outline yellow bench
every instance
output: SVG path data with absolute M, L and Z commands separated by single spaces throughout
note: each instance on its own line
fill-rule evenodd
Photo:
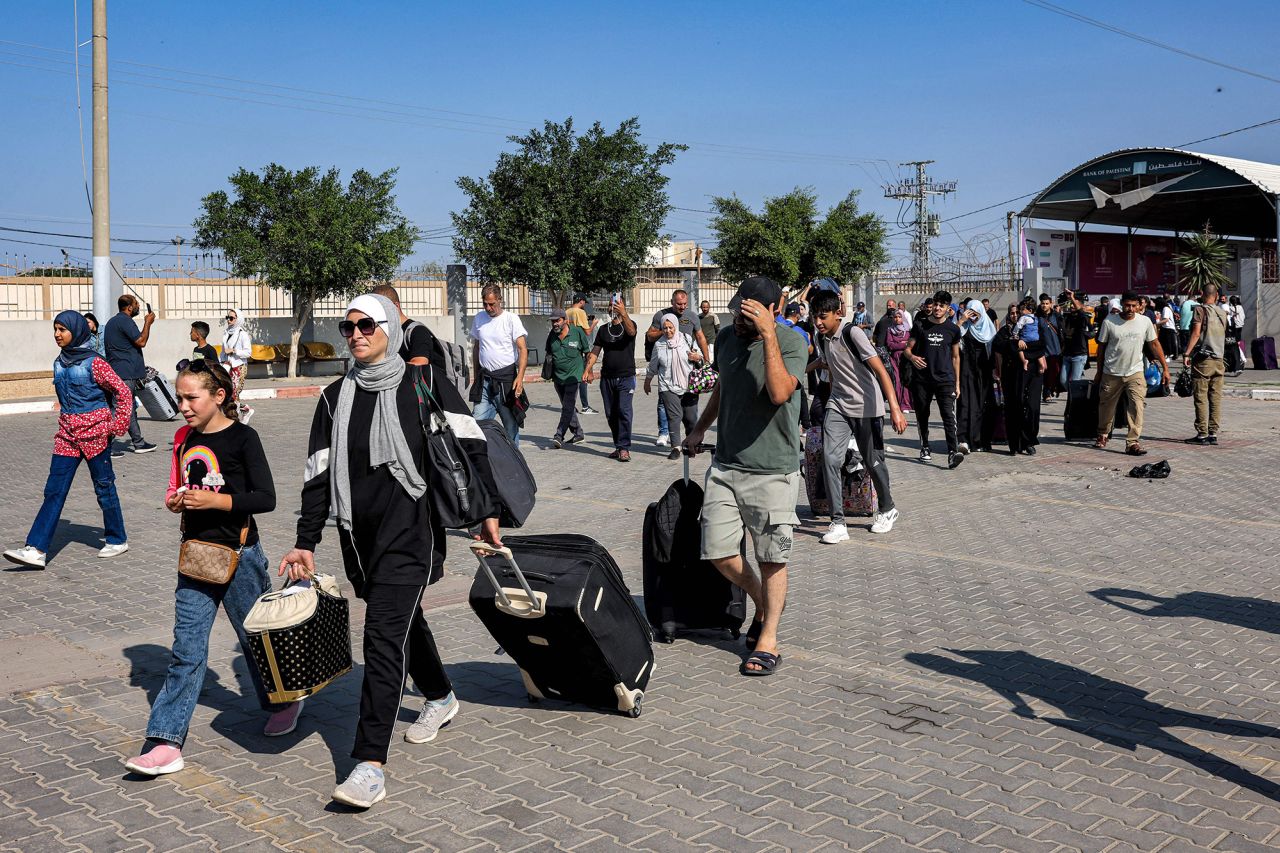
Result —
M 350 358 L 338 355 L 333 345 L 326 342 L 302 342 L 301 347 L 303 360 L 319 363 L 328 362 L 342 362 L 344 375 L 349 369 Z
M 265 364 L 281 361 L 277 346 L 272 345 L 257 344 L 253 344 L 249 360 L 250 363 Z

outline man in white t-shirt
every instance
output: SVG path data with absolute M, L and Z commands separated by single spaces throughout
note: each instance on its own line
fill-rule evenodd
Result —
M 1109 315 L 1101 324 L 1097 336 L 1097 373 L 1094 381 L 1100 386 L 1098 414 L 1098 436 L 1093 447 L 1101 449 L 1106 446 L 1112 429 L 1116 408 L 1122 395 L 1127 398 L 1128 429 L 1125 453 L 1139 457 L 1148 453 L 1140 444 L 1146 397 L 1143 357 L 1150 352 L 1150 359 L 1161 367 L 1165 385 L 1170 379 L 1164 354 L 1151 321 L 1141 313 L 1144 298 L 1133 292 L 1126 292 L 1121 298 L 1121 312 Z
M 528 354 L 526 330 L 516 314 L 504 311 L 501 289 L 497 284 L 486 284 L 482 289 L 484 311 L 474 318 L 470 333 L 473 344 L 473 362 L 475 366 L 475 377 L 471 392 L 475 420 L 483 420 L 498 417 L 514 443 L 519 446 L 519 425 L 512 404 L 522 393 Z

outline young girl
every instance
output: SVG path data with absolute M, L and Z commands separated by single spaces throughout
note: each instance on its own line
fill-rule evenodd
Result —
M 4 551 L 4 557 L 11 562 L 40 569 L 46 566 L 48 550 L 81 458 L 86 460 L 104 520 L 106 546 L 99 551 L 98 557 L 115 557 L 129 549 L 111 461 L 110 444 L 112 436 L 127 433 L 134 400 L 131 390 L 89 344 L 91 329 L 81 313 L 63 310 L 54 320 L 54 339 L 62 351 L 54 363 L 54 384 L 60 408 L 50 469 L 41 506 L 23 548 Z
M 204 359 L 194 361 L 178 375 L 176 386 L 179 408 L 187 424 L 176 433 L 166 505 L 173 513 L 182 513 L 182 540 L 196 539 L 240 549 L 239 563 L 229 584 L 216 585 L 178 575 L 176 592 L 173 655 L 162 689 L 154 701 L 146 733 L 149 749 L 124 763 L 129 770 L 150 777 L 183 769 L 182 747 L 205 676 L 209 635 L 220 603 L 244 647 L 243 621 L 258 597 L 271 588 L 267 564 L 253 516 L 274 511 L 276 500 L 270 468 L 257 433 L 238 421 L 230 376 L 217 363 Z M 303 702 L 270 705 L 253 659 L 248 657 L 250 675 L 261 706 L 272 713 L 263 733 L 271 737 L 294 731 Z M 241 548 L 241 535 L 247 524 L 247 531 Z

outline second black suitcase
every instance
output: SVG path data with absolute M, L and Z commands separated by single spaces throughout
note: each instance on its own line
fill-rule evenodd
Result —
M 1064 431 L 1066 439 L 1096 439 L 1098 435 L 1099 401 L 1099 386 L 1092 381 L 1081 379 L 1068 382 L 1067 392 L 1068 396 L 1064 417 Z M 1113 430 L 1122 428 L 1128 425 L 1126 396 L 1122 395 L 1117 404 L 1113 422 Z
M 481 563 L 469 595 L 469 603 L 491 635 L 517 664 L 531 701 L 549 696 L 638 716 L 654 664 L 650 630 L 624 582 L 620 570 L 606 549 L 585 535 L 506 536 L 501 550 L 477 541 L 470 546 Z
M 731 583 L 708 561 L 700 559 L 701 532 L 700 517 L 704 491 L 688 477 L 689 459 L 684 456 L 684 478 L 673 483 L 658 501 L 650 504 L 646 511 L 643 530 L 643 588 L 645 613 L 657 637 L 664 642 L 673 642 L 678 631 L 712 629 L 729 630 L 737 640 L 746 616 L 745 594 L 741 588 Z

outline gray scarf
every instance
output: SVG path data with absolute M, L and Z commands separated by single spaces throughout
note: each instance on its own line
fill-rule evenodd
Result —
M 348 428 L 357 387 L 378 394 L 368 440 L 371 467 L 387 465 L 395 479 L 415 501 L 427 492 L 427 483 L 417 468 L 407 443 L 398 413 L 397 391 L 407 367 L 399 354 L 403 336 L 398 311 L 386 297 L 367 294 L 354 299 L 347 311 L 360 311 L 378 321 L 388 340 L 386 357 L 377 363 L 363 364 L 357 361 L 342 382 L 333 421 L 331 440 L 331 510 L 341 528 L 351 530 L 351 502 Z

